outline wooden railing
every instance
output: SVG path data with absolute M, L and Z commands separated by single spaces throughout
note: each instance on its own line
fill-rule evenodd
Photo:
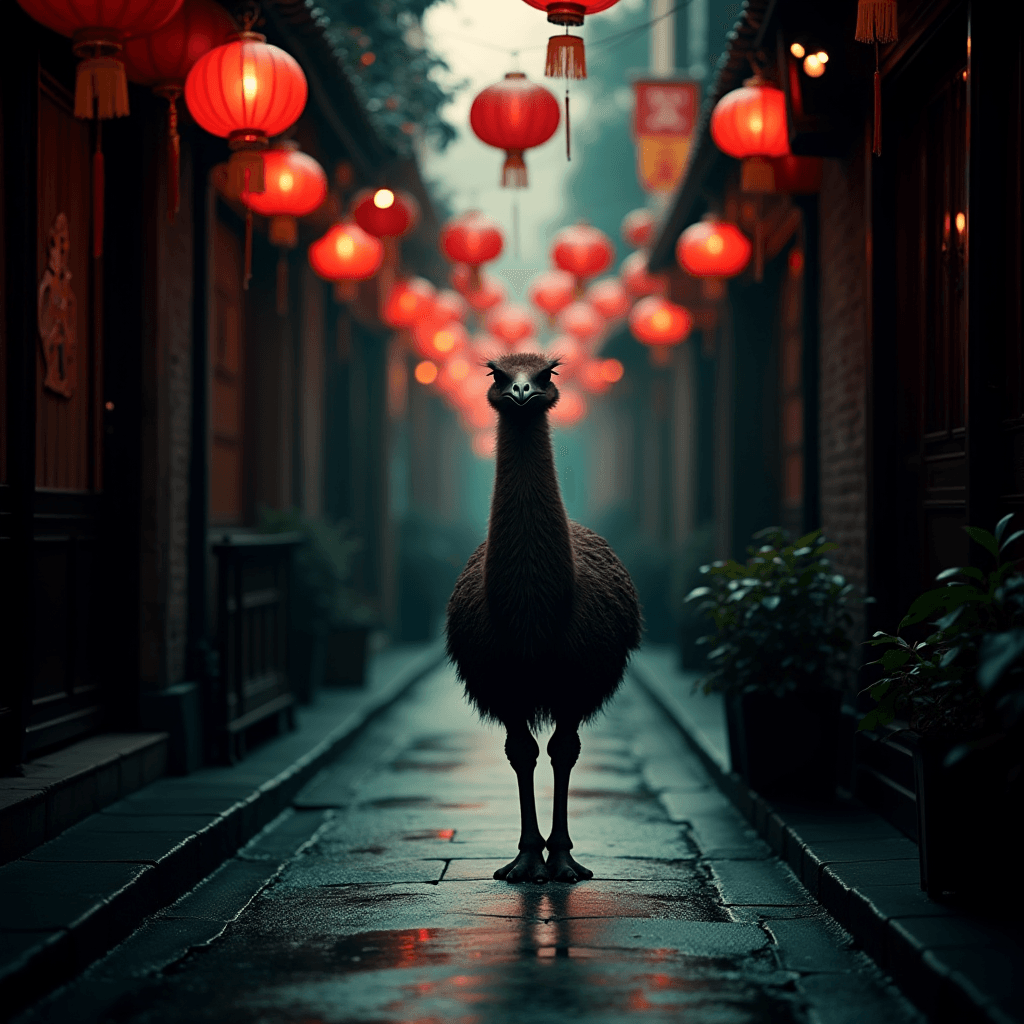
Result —
M 288 677 L 289 577 L 293 550 L 304 540 L 298 532 L 263 535 L 226 534 L 210 547 L 217 560 L 217 641 L 219 653 L 219 676 L 210 688 L 207 722 L 210 752 L 214 761 L 233 762 L 244 756 L 254 726 L 275 727 L 281 731 L 294 725 L 294 698 Z

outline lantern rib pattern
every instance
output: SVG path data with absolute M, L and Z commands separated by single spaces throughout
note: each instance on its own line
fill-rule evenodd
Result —
M 318 162 L 307 154 L 291 149 L 271 149 L 263 153 L 265 189 L 264 193 L 242 193 L 241 201 L 256 213 L 266 216 L 306 216 L 322 204 L 327 194 L 327 181 L 326 174 Z M 286 172 L 292 174 L 294 184 L 286 194 L 280 186 L 281 175 Z
M 50 0 L 18 0 L 20 4 L 33 19 L 55 32 L 67 37 L 84 30 L 108 30 L 118 37 L 121 42 L 132 36 L 146 35 L 162 27 L 181 8 L 182 0 L 121 0 L 115 3 L 110 0 L 95 0 L 90 4 L 77 0 L 66 0 L 62 3 L 55 3 Z

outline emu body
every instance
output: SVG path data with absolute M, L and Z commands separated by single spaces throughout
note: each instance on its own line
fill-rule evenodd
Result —
M 489 364 L 495 379 L 487 398 L 499 414 L 495 480 L 487 539 L 473 554 L 457 582 L 447 609 L 447 649 L 469 698 L 483 717 L 502 723 L 507 731 L 506 752 L 519 781 L 522 828 L 518 857 L 495 874 L 510 881 L 575 881 L 593 874 L 573 860 L 567 825 L 568 777 L 581 749 L 577 727 L 597 714 L 619 687 L 631 651 L 639 647 L 641 622 L 637 596 L 627 573 L 606 542 L 592 531 L 568 519 L 558 486 L 546 412 L 559 397 L 550 375 L 557 363 L 534 355 L 508 355 Z M 548 747 L 555 775 L 555 806 L 552 832 L 546 840 L 539 834 L 534 803 L 533 774 L 539 750 L 530 730 L 552 723 L 557 727 Z

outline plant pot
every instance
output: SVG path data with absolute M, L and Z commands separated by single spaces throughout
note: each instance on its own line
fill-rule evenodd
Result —
M 913 742 L 917 804 L 921 887 L 932 897 L 982 898 L 991 903 L 993 872 L 999 880 L 1000 902 L 1020 905 L 1022 890 L 1018 872 L 1008 869 L 1020 853 L 1013 847 L 1020 825 L 1020 787 L 1006 783 L 1012 757 L 1008 741 L 975 751 L 947 768 L 944 763 L 948 754 L 964 740 L 957 736 L 915 736 Z
M 370 627 L 366 626 L 349 626 L 345 627 L 333 627 L 328 631 L 327 642 L 325 685 L 337 687 L 359 687 L 365 685 L 366 679 L 367 645 Z
M 322 633 L 317 633 L 294 629 L 290 635 L 289 672 L 292 690 L 299 702 L 303 704 L 311 704 L 324 683 L 327 643 L 326 636 Z
M 728 693 L 725 702 L 732 767 L 749 787 L 766 796 L 827 799 L 834 795 L 837 772 L 837 751 L 840 729 L 840 697 L 838 691 L 824 688 L 801 691 L 781 697 L 766 693 Z

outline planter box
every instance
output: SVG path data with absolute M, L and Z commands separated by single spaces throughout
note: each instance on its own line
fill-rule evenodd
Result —
M 370 628 L 366 626 L 336 627 L 329 630 L 327 637 L 326 654 L 325 685 L 341 687 L 357 687 L 365 685 L 366 679 L 367 646 Z
M 837 772 L 837 753 L 840 730 L 840 697 L 837 691 L 824 688 L 778 697 L 765 693 L 727 694 L 725 702 L 732 767 L 749 787 L 764 795 L 826 799 L 834 796 Z
M 947 754 L 963 741 L 949 737 L 918 737 L 911 734 L 914 753 L 917 799 L 921 886 L 932 897 L 980 898 L 991 902 L 993 874 L 998 880 L 1000 902 L 1020 904 L 1022 891 L 1018 872 L 1010 869 L 1020 852 L 1014 843 L 1021 823 L 1020 788 L 1006 783 L 1012 753 L 1007 742 L 974 752 L 948 768 L 943 765 Z

